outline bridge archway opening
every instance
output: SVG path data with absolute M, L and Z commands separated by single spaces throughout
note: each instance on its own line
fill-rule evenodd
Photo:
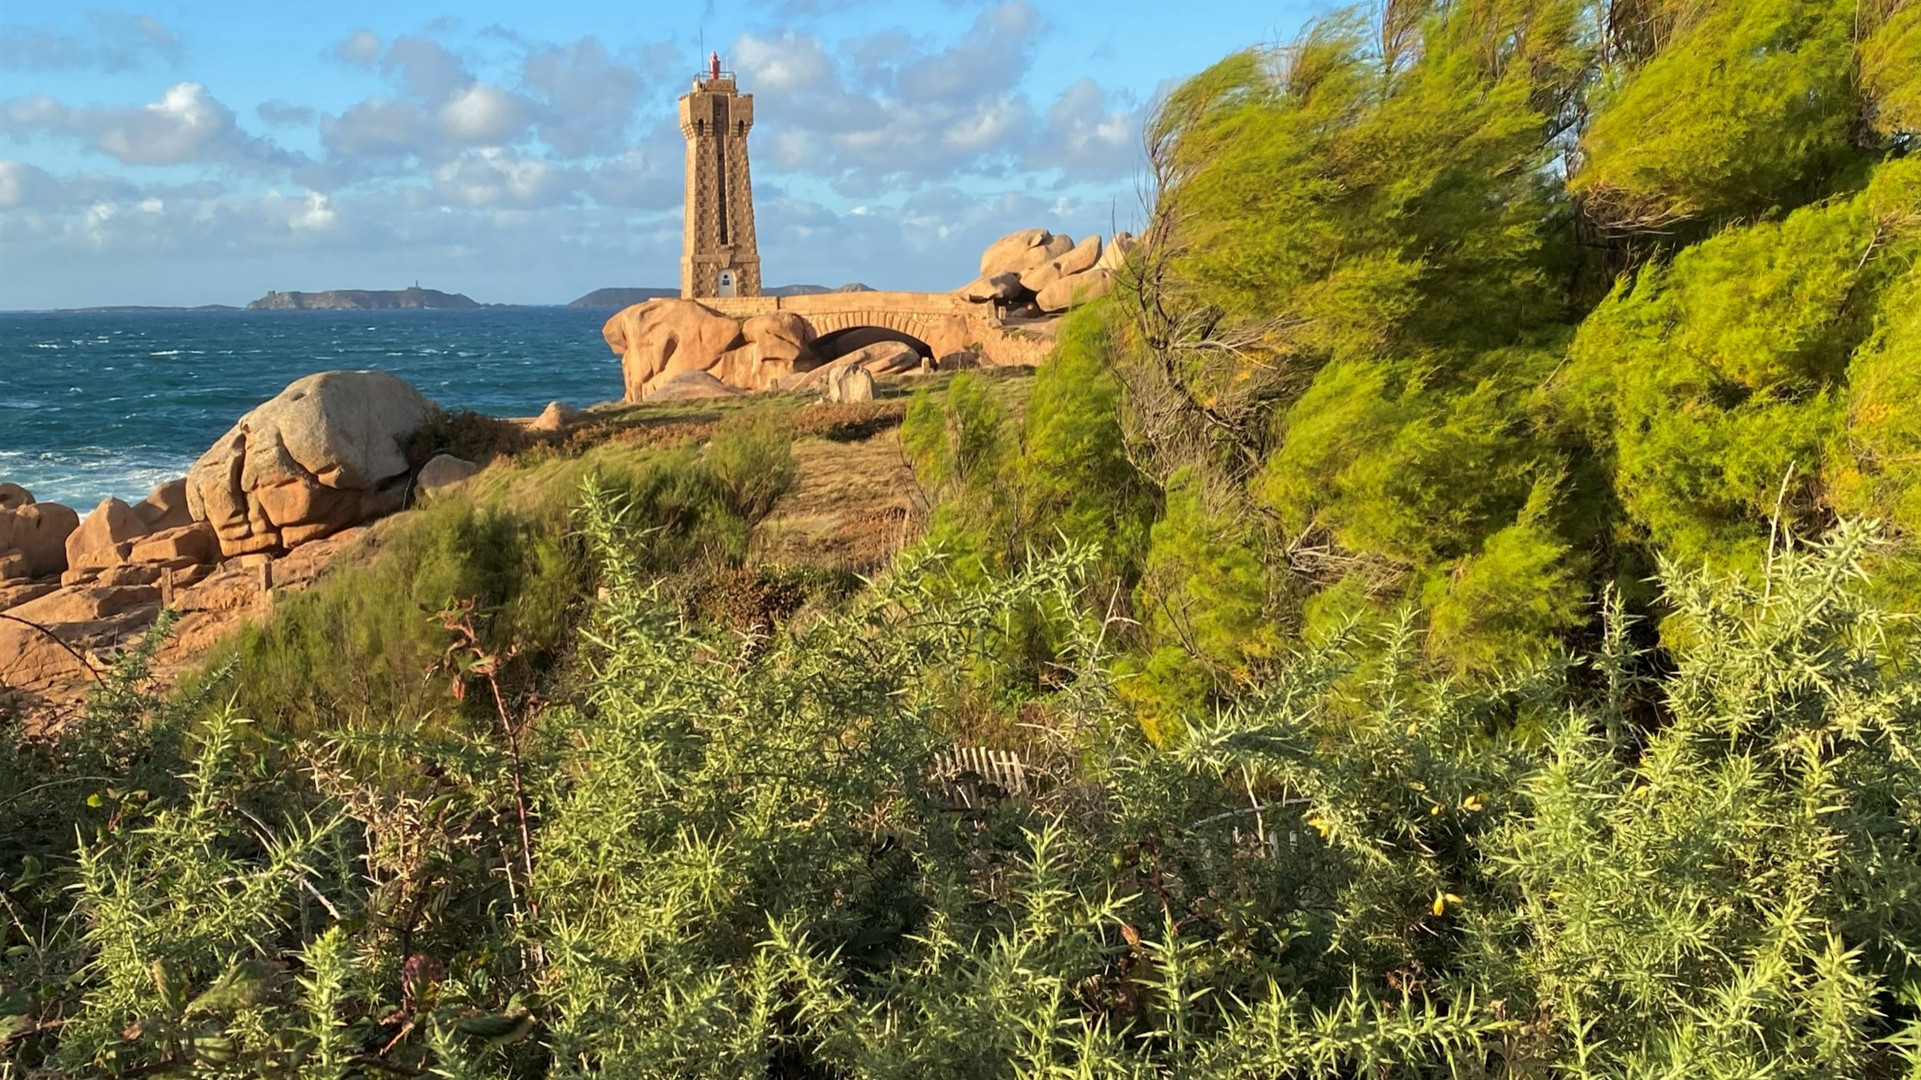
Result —
M 935 357 L 932 347 L 920 338 L 905 332 L 882 326 L 852 326 L 819 336 L 813 344 L 814 351 L 825 363 L 868 346 L 885 342 L 899 342 L 909 345 L 922 357 L 931 359 Z

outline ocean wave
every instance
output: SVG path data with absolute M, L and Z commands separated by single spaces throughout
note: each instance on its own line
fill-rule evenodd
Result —
M 186 456 L 147 450 L 124 451 L 92 446 L 61 452 L 0 451 L 0 480 L 17 483 L 31 491 L 39 501 L 64 503 L 84 512 L 105 498 L 118 497 L 130 503 L 144 497 L 160 484 L 185 475 L 195 459 Z

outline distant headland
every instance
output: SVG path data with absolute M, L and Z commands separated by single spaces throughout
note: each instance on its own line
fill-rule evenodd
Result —
M 272 291 L 246 305 L 247 310 L 370 310 L 393 309 L 472 309 L 484 306 L 464 294 L 444 292 L 415 286 L 399 290 L 340 290 L 317 292 L 288 292 Z

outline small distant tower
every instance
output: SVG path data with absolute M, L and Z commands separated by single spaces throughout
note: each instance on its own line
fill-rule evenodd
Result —
M 739 95 L 733 72 L 723 72 L 717 52 L 710 56 L 709 70 L 696 77 L 690 92 L 679 99 L 680 126 L 687 141 L 686 191 L 681 293 L 684 298 L 753 297 L 761 294 L 761 275 L 755 230 L 747 140 L 753 121 L 753 95 Z

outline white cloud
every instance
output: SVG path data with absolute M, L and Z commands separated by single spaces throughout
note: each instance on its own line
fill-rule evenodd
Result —
M 1071 176 L 1115 176 L 1132 168 L 1141 161 L 1140 140 L 1145 111 L 1139 107 L 1111 109 L 1107 92 L 1091 78 L 1082 78 L 1067 88 L 1047 112 L 1046 132 L 1026 162 L 1034 168 L 1058 167 Z
M 751 86 L 757 91 L 772 93 L 798 93 L 808 91 L 828 83 L 835 78 L 835 67 L 818 38 L 799 36 L 789 30 L 778 38 L 762 38 L 751 35 L 742 36 L 734 45 L 732 58 L 744 77 L 751 77 Z
M 429 125 L 423 109 L 411 103 L 379 99 L 359 103 L 337 117 L 323 116 L 319 122 L 323 146 L 333 155 L 345 157 L 405 157 L 425 146 Z
M 436 103 L 446 101 L 475 81 L 464 62 L 448 48 L 431 38 L 422 36 L 402 36 L 393 41 L 379 64 L 383 73 L 398 76 L 409 91 L 423 100 Z
M 54 179 L 42 170 L 22 162 L 0 159 L 0 210 L 30 206 L 39 203 L 55 185 Z
M 136 107 L 71 107 L 43 95 L 0 102 L 0 128 L 20 141 L 38 133 L 74 139 L 127 165 L 176 165 L 200 162 L 261 167 L 291 164 L 294 156 L 239 129 L 233 111 L 218 101 L 199 83 L 183 82 L 170 87 L 159 101 Z
M 289 218 L 289 225 L 296 230 L 311 230 L 315 231 L 328 229 L 335 223 L 336 215 L 327 196 L 316 192 L 307 192 L 304 207 Z
M 616 59 L 597 38 L 587 37 L 565 45 L 529 48 L 522 65 L 522 92 L 538 103 L 538 137 L 558 154 L 569 157 L 619 152 L 637 111 L 647 57 Z
M 522 158 L 499 149 L 490 149 L 467 155 L 440 166 L 434 171 L 434 190 L 444 198 L 467 207 L 491 209 L 524 209 L 552 205 L 565 200 L 568 186 L 566 172 L 543 160 Z
M 182 47 L 173 30 L 151 16 L 96 11 L 85 14 L 85 32 L 77 34 L 18 24 L 0 25 L 0 71 L 43 71 L 73 69 L 96 69 L 109 72 L 134 70 L 155 58 L 174 65 L 182 58 Z
M 528 125 L 530 109 L 525 101 L 498 87 L 475 83 L 452 97 L 440 110 L 441 130 L 450 141 L 466 145 L 497 146 L 517 141 Z
M 758 150 L 779 169 L 827 178 L 841 195 L 856 199 L 968 178 L 1001 182 L 1025 169 L 1059 173 L 1068 182 L 1112 181 L 1128 173 L 1140 112 L 1112 106 L 1105 91 L 1089 78 L 1076 84 L 1042 116 L 1022 88 L 1034 64 L 1035 46 L 1046 26 L 1037 8 L 1023 0 L 1011 0 L 982 9 L 968 30 L 954 40 L 931 42 L 887 31 L 828 48 L 818 37 L 788 32 L 775 37 L 744 36 L 734 46 L 746 91 L 756 92 Z
M 332 55 L 354 66 L 371 68 L 379 58 L 384 44 L 378 35 L 367 29 L 361 29 L 337 44 L 332 51 Z

